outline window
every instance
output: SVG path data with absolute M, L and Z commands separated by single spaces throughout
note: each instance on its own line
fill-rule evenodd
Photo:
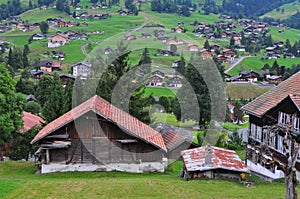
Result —
M 262 127 L 257 126 L 257 134 L 256 138 L 261 141 L 262 141 Z
M 290 125 L 290 115 L 282 112 L 279 112 L 278 124 L 281 125 Z
M 295 116 L 293 118 L 293 129 L 299 131 L 300 131 L 300 118 L 299 118 Z
M 256 125 L 255 124 L 251 124 L 250 135 L 255 138 L 256 138 Z

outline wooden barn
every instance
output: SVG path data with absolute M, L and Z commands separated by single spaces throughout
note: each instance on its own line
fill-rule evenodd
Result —
M 182 128 L 176 127 L 168 124 L 162 123 L 161 123 L 157 126 L 156 130 L 158 130 L 162 135 L 165 145 L 167 149 L 167 158 L 169 159 L 176 160 L 180 158 L 181 156 L 181 151 L 194 148 L 199 147 L 199 145 L 193 142 L 193 137 L 192 132 L 186 130 Z
M 39 132 L 31 142 L 31 144 L 37 144 L 39 147 L 36 152 L 39 162 L 39 168 L 42 173 L 70 171 L 111 171 L 113 170 L 139 173 L 156 171 L 163 172 L 167 165 L 166 148 L 161 134 L 132 116 L 99 97 L 96 95 L 50 123 Z

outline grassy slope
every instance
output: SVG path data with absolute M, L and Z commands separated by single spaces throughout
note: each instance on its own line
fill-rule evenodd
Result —
M 44 175 L 35 175 L 33 164 L 25 162 L 2 162 L 0 165 L 0 186 L 0 192 L 2 197 L 9 198 L 67 198 L 71 197 L 74 198 L 219 198 L 251 198 L 270 198 L 275 199 L 280 198 L 284 198 L 284 184 L 278 184 L 261 183 L 255 184 L 253 188 L 247 188 L 243 186 L 238 182 L 221 180 L 203 180 L 183 181 L 177 177 L 182 163 L 176 163 L 173 168 L 174 172 L 146 174 L 134 174 L 115 172 L 89 172 L 59 173 Z
M 256 85 L 245 85 L 230 83 L 229 82 L 226 86 L 226 96 L 227 98 L 236 99 L 242 99 L 240 98 L 247 99 L 251 99 L 255 98 L 269 90 L 268 88 L 262 88 Z
M 299 11 L 300 7 L 298 0 L 297 1 L 287 4 L 280 6 L 280 11 L 276 11 L 276 9 L 273 10 L 267 13 L 260 17 L 261 18 L 268 17 L 276 19 L 281 19 L 279 20 L 285 19 L 295 14 Z M 282 14 L 281 10 L 284 9 L 284 11 Z
M 267 59 L 261 60 L 261 58 L 259 57 L 248 57 L 250 58 L 245 58 L 241 63 L 231 70 L 230 70 L 228 74 L 231 75 L 236 75 L 242 70 L 240 69 L 246 70 L 260 71 L 264 64 L 269 64 L 271 67 L 272 65 L 276 59 Z M 280 66 L 283 65 L 287 67 L 288 68 L 292 68 L 290 67 L 294 64 L 299 64 L 300 62 L 300 58 L 289 59 L 279 58 L 281 59 L 277 59 L 277 61 Z

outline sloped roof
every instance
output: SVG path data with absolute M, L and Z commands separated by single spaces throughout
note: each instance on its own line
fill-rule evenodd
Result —
M 157 127 L 156 130 L 157 130 L 161 133 L 165 144 L 168 151 L 174 149 L 186 141 L 192 144 L 193 140 L 193 137 L 191 132 L 181 128 L 170 125 L 164 123 L 160 123 Z
M 240 172 L 250 173 L 249 169 L 247 167 L 243 161 L 238 156 L 235 151 L 225 149 L 217 147 L 211 146 L 202 146 L 204 147 L 200 147 L 188 150 L 185 150 L 181 152 L 182 157 L 187 171 L 203 171 L 217 169 L 223 169 Z M 211 160 L 211 164 L 207 164 L 205 163 L 206 155 L 206 151 L 209 147 L 210 149 L 211 157 L 210 162 Z
M 45 120 L 44 120 L 40 117 L 25 111 L 23 111 L 22 115 L 23 125 L 22 130 L 21 128 L 20 133 L 24 133 L 31 129 L 31 128 L 35 126 L 39 126 L 43 123 L 45 123 Z
M 286 80 L 280 83 L 277 87 L 273 88 L 270 90 L 249 103 L 243 106 L 241 109 L 249 114 L 255 115 L 259 117 L 261 117 L 269 110 L 275 107 L 285 98 L 289 95 L 291 95 L 296 94 L 294 95 L 300 94 L 300 72 L 298 72 Z
M 31 142 L 31 144 L 36 142 L 60 128 L 78 118 L 89 111 L 93 111 L 108 120 L 124 129 L 132 135 L 145 141 L 157 147 L 166 151 L 166 148 L 163 140 L 161 134 L 142 122 L 120 109 L 114 106 L 105 100 L 100 97 L 96 95 L 94 96 L 53 121 L 44 127 L 34 138 Z

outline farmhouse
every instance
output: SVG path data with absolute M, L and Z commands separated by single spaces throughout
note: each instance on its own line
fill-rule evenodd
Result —
M 181 177 L 188 177 L 193 179 L 198 178 L 211 178 L 209 179 L 218 178 L 227 178 L 240 180 L 240 173 L 251 173 L 245 164 L 234 151 L 212 146 L 204 146 L 200 147 L 183 151 L 181 153 L 184 164 L 184 171 L 185 175 L 181 175 Z
M 38 143 L 39 148 L 36 153 L 39 160 L 39 168 L 41 173 L 45 173 L 61 171 L 111 171 L 113 170 L 139 173 L 156 171 L 163 172 L 166 166 L 167 159 L 164 157 L 167 150 L 161 134 L 145 124 L 96 95 L 50 123 L 41 130 L 34 138 L 30 144 Z
M 151 76 L 150 75 L 149 86 L 161 86 L 163 85 L 163 81 L 164 77 L 160 75 L 156 74 L 155 74 Z
M 60 34 L 56 34 L 54 35 L 48 39 L 48 42 L 47 47 L 50 48 L 54 48 L 58 47 L 63 46 L 68 43 L 69 43 L 69 40 L 67 36 Z
M 61 62 L 59 62 L 48 60 L 42 60 L 44 61 L 40 61 L 40 70 L 50 72 L 50 73 L 54 71 L 60 71 L 61 69 L 61 64 L 62 66 Z
M 270 126 L 277 125 L 284 126 L 295 132 L 299 132 L 300 128 L 300 96 L 299 98 L 300 90 L 299 84 L 300 78 L 300 72 L 298 72 L 269 91 L 242 107 L 242 110 L 246 112 L 249 116 L 249 121 L 250 123 L 248 132 L 249 134 L 246 157 L 248 166 L 255 172 L 273 179 L 283 177 L 283 173 L 275 168 L 278 168 L 273 164 L 268 164 L 271 157 L 262 154 L 261 147 L 264 144 L 268 146 L 273 154 L 274 158 L 278 159 L 282 164 L 286 164 L 287 160 L 286 156 L 284 155 L 286 152 L 283 146 L 283 136 L 269 129 Z M 300 169 L 300 160 L 298 155 L 296 166 L 298 172 Z

